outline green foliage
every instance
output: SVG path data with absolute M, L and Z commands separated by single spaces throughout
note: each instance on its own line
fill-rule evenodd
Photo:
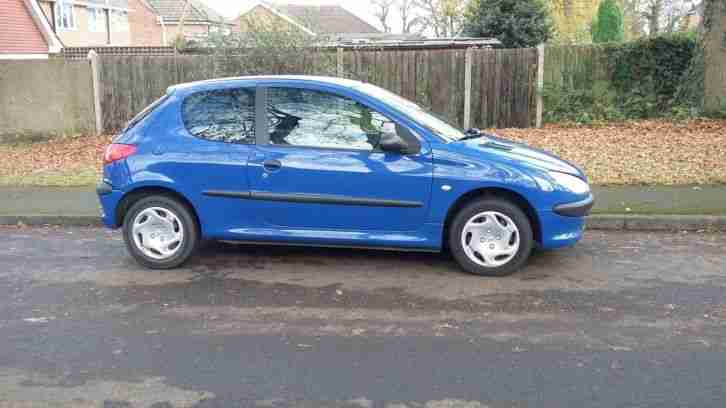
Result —
M 624 115 L 616 107 L 617 94 L 607 81 L 597 81 L 592 87 L 577 89 L 561 87 L 546 86 L 543 92 L 544 104 L 546 108 L 544 112 L 544 121 L 549 123 L 558 122 L 588 124 L 596 122 L 617 121 L 625 119 Z
M 270 21 L 248 18 L 241 22 L 242 32 L 226 34 L 220 32 L 210 34 L 204 44 L 200 44 L 203 48 L 210 51 L 217 59 L 221 65 L 220 69 L 230 75 L 308 74 L 334 75 L 336 64 L 334 52 L 323 53 L 317 46 L 327 41 L 323 36 L 312 36 L 293 26 L 276 24 Z
M 703 92 L 702 68 L 703 62 L 699 52 L 698 41 L 689 35 L 667 35 L 618 44 L 608 44 L 600 49 L 605 51 L 608 81 L 593 81 L 568 79 L 559 86 L 547 86 L 544 90 L 545 112 L 544 119 L 549 122 L 566 122 L 589 123 L 595 121 L 608 121 L 662 117 L 681 119 L 690 118 L 699 115 Z M 561 70 L 567 75 L 566 67 Z
M 618 5 L 615 0 L 603 0 L 599 6 L 597 16 L 593 19 L 592 30 L 592 39 L 594 43 L 613 42 L 621 42 L 624 38 L 623 15 Z
M 547 8 L 540 0 L 473 0 L 469 3 L 464 17 L 463 36 L 496 38 L 507 48 L 533 47 L 550 39 L 553 33 L 552 24 Z
M 681 80 L 689 68 L 697 46 L 696 41 L 686 35 L 668 35 L 642 39 L 611 48 L 608 57 L 612 74 L 612 83 L 622 95 L 650 93 L 655 97 L 655 109 L 662 111 L 672 103 Z

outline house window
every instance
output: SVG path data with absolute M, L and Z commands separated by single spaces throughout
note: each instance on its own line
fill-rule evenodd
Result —
M 116 32 L 123 31 L 129 31 L 128 15 L 126 11 L 110 10 L 111 26 L 111 30 Z
M 76 24 L 74 12 L 74 5 L 65 1 L 59 1 L 55 3 L 56 27 L 60 29 L 64 29 L 68 30 L 76 28 Z
M 88 21 L 89 31 L 94 32 L 105 32 L 106 28 L 105 18 L 103 9 L 90 7 L 86 10 L 88 10 Z

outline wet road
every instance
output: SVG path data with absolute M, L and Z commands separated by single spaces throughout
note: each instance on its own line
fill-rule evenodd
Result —
M 590 233 L 576 248 L 535 254 L 528 268 L 507 278 L 481 278 L 461 273 L 446 255 L 216 244 L 205 247 L 187 268 L 170 271 L 151 271 L 140 268 L 126 255 L 119 234 L 97 229 L 35 229 L 0 227 L 0 407 L 389 407 L 722 407 L 726 394 L 726 235 L 694 234 Z

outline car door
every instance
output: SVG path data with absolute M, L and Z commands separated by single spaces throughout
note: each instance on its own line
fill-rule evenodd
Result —
M 175 173 L 173 178 L 179 187 L 194 201 L 205 233 L 214 236 L 219 236 L 229 229 L 249 226 L 254 203 L 235 198 L 235 194 L 249 191 L 249 182 L 247 174 L 247 163 L 256 139 L 255 128 L 255 88 L 235 86 L 199 91 L 185 97 L 180 106 L 182 126 L 176 130 L 179 134 L 175 140 L 184 141 L 176 149 L 178 153 L 168 156 Z
M 412 231 L 421 228 L 427 217 L 432 180 L 432 157 L 427 143 L 421 142 L 421 150 L 413 155 L 381 151 L 378 146 L 382 132 L 403 128 L 383 114 L 350 97 L 328 91 L 303 87 L 284 87 L 270 86 L 257 93 L 265 99 L 264 107 L 267 118 L 267 131 L 250 158 L 248 172 L 250 178 L 251 194 L 264 223 L 269 226 L 314 229 Z M 407 131 L 407 137 L 417 137 Z

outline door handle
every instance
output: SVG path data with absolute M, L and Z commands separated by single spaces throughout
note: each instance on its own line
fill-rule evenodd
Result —
M 278 170 L 282 167 L 282 163 L 278 160 L 272 159 L 268 159 L 270 160 L 265 160 L 263 163 L 263 167 L 266 171 L 270 172 L 273 172 Z

